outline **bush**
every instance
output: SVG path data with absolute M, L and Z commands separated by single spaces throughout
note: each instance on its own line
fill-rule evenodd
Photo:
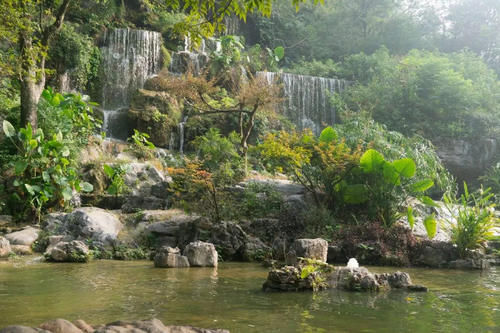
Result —
M 466 257 L 469 251 L 483 247 L 488 239 L 492 236 L 493 228 L 500 226 L 500 221 L 495 215 L 494 209 L 495 205 L 490 202 L 493 196 L 489 189 L 484 190 L 483 188 L 474 193 L 469 193 L 466 183 L 464 183 L 464 192 L 459 198 L 448 196 L 444 197 L 445 206 L 453 219 L 446 221 L 448 229 L 451 231 L 451 239 L 453 243 L 457 245 L 461 257 Z

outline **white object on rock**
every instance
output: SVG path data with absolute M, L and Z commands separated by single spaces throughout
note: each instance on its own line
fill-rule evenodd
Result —
M 347 268 L 351 270 L 352 271 L 353 269 L 357 269 L 359 268 L 359 264 L 357 260 L 354 258 L 350 258 L 347 264 Z

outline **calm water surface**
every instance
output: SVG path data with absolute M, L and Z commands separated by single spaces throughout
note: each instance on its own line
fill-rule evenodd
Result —
M 81 318 L 92 324 L 100 324 L 122 319 L 128 320 L 158 318 L 166 324 L 186 324 L 203 327 L 226 328 L 234 332 L 500 332 L 500 271 L 497 267 L 486 273 L 443 270 L 407 269 L 414 282 L 428 286 L 431 291 L 427 293 L 410 293 L 398 291 L 374 294 L 335 291 L 291 293 L 262 293 L 261 286 L 267 275 L 267 270 L 255 264 L 223 263 L 217 270 L 202 268 L 174 269 L 154 269 L 151 262 L 94 261 L 88 264 L 56 264 L 42 263 L 33 258 L 0 263 L 0 327 L 12 324 L 37 325 L 49 319 L 62 318 L 73 320 Z M 395 270 L 384 268 L 370 268 L 378 272 Z

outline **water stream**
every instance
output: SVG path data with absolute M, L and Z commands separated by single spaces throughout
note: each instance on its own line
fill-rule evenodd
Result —
M 142 87 L 147 79 L 161 70 L 161 52 L 162 38 L 160 33 L 151 31 L 128 29 L 110 29 L 105 32 L 101 48 L 102 60 L 102 88 L 101 105 L 104 116 L 103 129 L 110 138 L 126 139 L 130 133 L 130 124 L 127 115 L 130 100 L 136 90 Z
M 348 85 L 348 81 L 329 78 L 319 77 L 286 73 L 266 72 L 257 72 L 257 76 L 263 77 L 270 83 L 279 83 L 283 85 L 285 99 L 281 106 L 284 113 L 297 127 L 300 131 L 309 127 L 316 135 L 326 126 L 335 124 L 336 120 L 336 113 L 335 107 L 330 104 L 330 97 L 335 93 L 341 93 Z
M 488 272 L 420 269 L 407 269 L 415 283 L 423 284 L 431 288 L 429 293 L 410 293 L 399 291 L 384 293 L 353 293 L 338 291 L 287 293 L 263 293 L 261 287 L 268 270 L 256 264 L 224 263 L 217 269 L 196 268 L 180 269 L 155 269 L 150 261 L 123 262 L 117 261 L 95 261 L 88 264 L 51 264 L 23 259 L 0 263 L 0 327 L 12 324 L 38 325 L 48 319 L 63 318 L 74 320 L 81 318 L 92 324 L 106 323 L 119 319 L 136 320 L 156 317 L 168 324 L 189 324 L 201 327 L 229 328 L 232 332 L 470 332 L 500 332 L 500 269 L 494 268 Z M 375 271 L 393 271 L 393 268 L 370 268 Z

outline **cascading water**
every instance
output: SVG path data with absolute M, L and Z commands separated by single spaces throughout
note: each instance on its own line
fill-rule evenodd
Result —
M 179 132 L 179 150 L 180 154 L 183 154 L 184 142 L 184 131 L 185 125 L 188 119 L 188 116 L 185 116 L 182 121 L 178 124 Z
M 329 97 L 334 93 L 340 93 L 347 87 L 348 82 L 344 80 L 286 73 L 266 72 L 257 72 L 257 76 L 264 77 L 268 83 L 279 83 L 283 84 L 285 100 L 280 107 L 288 118 L 301 130 L 308 128 L 317 134 L 327 125 L 335 124 L 336 118 L 335 108 L 329 103 Z
M 102 88 L 101 104 L 103 111 L 103 129 L 110 138 L 126 139 L 130 131 L 127 113 L 131 96 L 137 89 L 142 88 L 147 79 L 160 71 L 161 67 L 161 52 L 162 38 L 160 33 L 151 31 L 127 29 L 110 29 L 105 32 L 101 48 L 103 75 L 101 79 L 103 83 Z

